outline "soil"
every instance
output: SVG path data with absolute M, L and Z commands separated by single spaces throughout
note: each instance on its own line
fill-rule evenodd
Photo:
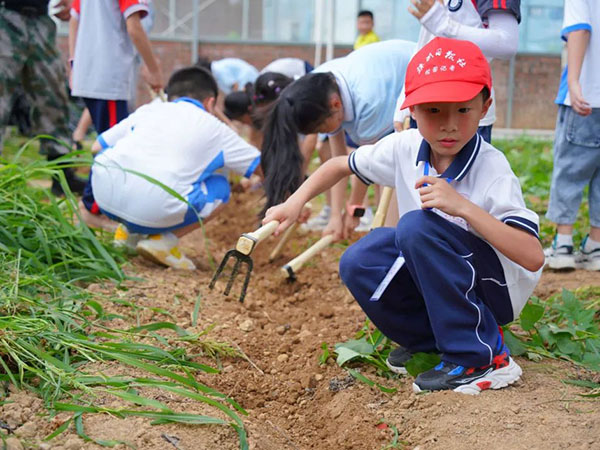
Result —
M 193 272 L 180 272 L 160 267 L 135 256 L 125 270 L 129 275 L 142 278 L 125 282 L 129 290 L 117 290 L 109 283 L 89 285 L 91 291 L 123 297 L 141 306 L 165 309 L 172 317 L 148 309 L 140 310 L 139 322 L 175 320 L 178 325 L 194 333 L 214 324 L 209 339 L 228 342 L 248 355 L 244 358 L 223 358 L 221 374 L 197 376 L 199 380 L 235 398 L 248 412 L 245 422 L 250 448 L 263 450 L 412 448 L 421 449 L 600 449 L 600 401 L 579 396 L 583 389 L 562 382 L 568 378 L 599 379 L 598 374 L 589 373 L 563 361 L 545 360 L 538 362 L 517 358 L 524 371 L 521 381 L 506 389 L 489 391 L 474 397 L 448 392 L 414 395 L 410 376 L 394 380 L 379 379 L 369 367 L 358 367 L 366 375 L 384 385 L 399 388 L 392 396 L 353 379 L 331 359 L 324 366 L 318 363 L 322 342 L 332 348 L 335 343 L 351 339 L 364 323 L 365 316 L 338 279 L 337 265 L 344 246 L 332 246 L 301 271 L 295 283 L 284 282 L 278 268 L 317 239 L 317 235 L 297 237 L 274 263 L 267 263 L 274 239 L 259 245 L 253 254 L 254 268 L 245 303 L 239 303 L 235 296 L 223 297 L 223 281 L 212 292 L 207 287 L 213 273 L 208 253 L 218 262 L 242 232 L 256 229 L 260 197 L 255 193 L 236 194 L 220 216 L 205 226 L 206 241 L 201 230 L 184 237 L 182 247 L 199 268 Z M 108 415 L 85 415 L 85 432 L 94 438 L 123 440 L 142 450 L 175 449 L 238 449 L 237 433 L 224 426 L 150 425 L 149 420 L 138 418 L 119 419 Z M 81 440 L 72 428 L 49 443 L 41 440 L 69 417 L 62 413 L 51 419 L 45 414 L 42 401 L 28 393 L 11 390 L 7 403 L 0 405 L 0 420 L 15 430 L 8 442 L 8 449 L 35 448 L 59 450 L 96 449 L 100 446 Z M 545 272 L 535 294 L 543 299 L 565 288 L 600 285 L 599 273 L 577 271 L 568 273 Z M 159 392 L 142 392 L 181 412 L 215 413 L 202 405 Z M 105 364 L 93 368 L 106 374 L 134 373 L 116 365 Z M 201 306 L 196 326 L 192 326 L 193 307 L 200 294 Z M 131 327 L 136 323 L 133 317 L 131 323 L 114 321 L 113 326 Z M 107 406 L 119 407 L 119 403 L 106 398 Z M 397 446 L 393 446 L 395 429 L 398 433 Z M 112 305 L 115 313 L 127 313 Z

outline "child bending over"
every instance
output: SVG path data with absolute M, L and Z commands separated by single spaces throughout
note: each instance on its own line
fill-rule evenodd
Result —
M 491 73 L 489 65 L 479 48 L 474 43 L 436 37 L 416 54 L 407 67 L 404 108 L 409 106 L 419 128 L 387 136 L 374 145 L 363 146 L 347 157 L 336 157 L 325 163 L 284 203 L 268 209 L 264 221 L 280 220 L 279 233 L 295 221 L 304 203 L 352 172 L 366 184 L 375 183 L 396 188 L 400 220 L 395 228 L 377 228 L 350 247 L 340 260 L 340 276 L 371 321 L 388 337 L 401 345 L 390 356 L 388 364 L 399 373 L 413 352 L 440 352 L 442 361 L 438 366 L 419 375 L 413 385 L 414 391 L 447 389 L 477 395 L 481 390 L 502 388 L 518 380 L 522 372 L 504 344 L 499 326 L 511 322 L 520 312 L 539 279 L 545 256 L 538 238 L 538 216 L 525 207 L 519 183 L 504 155 L 477 135 L 478 124 L 490 106 Z
M 215 80 L 207 70 L 195 66 L 179 70 L 172 75 L 167 86 L 168 102 L 145 105 L 116 125 L 100 135 L 92 149 L 103 149 L 94 161 L 92 187 L 96 201 L 102 213 L 121 224 L 114 237 L 118 243 L 133 245 L 142 256 L 163 265 L 192 270 L 195 266 L 178 248 L 178 238 L 198 228 L 201 220 L 208 221 L 230 197 L 230 187 L 226 177 L 215 172 L 222 168 L 233 171 L 248 177 L 259 168 L 260 158 L 258 150 L 244 141 L 232 130 L 212 115 L 218 90 Z M 145 178 L 151 177 L 174 191 L 187 202 L 173 195 L 162 187 Z

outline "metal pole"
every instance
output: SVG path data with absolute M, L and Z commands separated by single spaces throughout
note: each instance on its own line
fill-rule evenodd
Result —
M 505 123 L 505 128 L 512 128 L 512 123 L 513 101 L 514 91 L 515 69 L 515 65 L 516 57 L 514 56 L 510 58 L 508 79 L 507 94 L 507 105 Z
M 171 31 L 171 35 L 175 34 L 174 29 L 175 31 L 176 13 L 176 7 L 175 0 L 169 0 L 169 29 L 173 31 Z
M 315 22 L 314 26 L 315 40 L 315 50 L 314 67 L 318 67 L 321 63 L 322 53 L 322 36 L 323 0 L 315 0 Z
M 250 7 L 249 4 L 249 0 L 243 0 L 242 21 L 242 31 L 241 35 L 243 40 L 247 40 L 248 39 L 249 31 L 249 11 Z
M 334 39 L 335 17 L 335 0 L 328 0 L 328 28 L 326 48 L 326 61 L 333 59 L 334 49 Z
M 198 46 L 199 42 L 198 33 L 199 25 L 198 27 L 199 15 L 199 0 L 193 0 L 193 6 L 192 29 L 192 39 L 191 60 L 191 64 L 196 64 L 198 57 Z

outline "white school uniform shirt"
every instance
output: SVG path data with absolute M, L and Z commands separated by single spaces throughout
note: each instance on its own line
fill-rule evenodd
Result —
M 360 145 L 372 143 L 393 131 L 393 118 L 395 106 L 392 99 L 396 98 L 403 88 L 406 68 L 415 48 L 415 43 L 402 40 L 389 40 L 370 44 L 355 51 L 344 57 L 331 60 L 317 67 L 313 72 L 331 72 L 335 76 L 340 92 L 345 115 L 343 120 L 342 127 L 356 144 Z
M 271 62 L 260 71 L 260 74 L 271 72 L 279 73 L 295 80 L 306 74 L 306 62 L 299 58 L 280 58 Z
M 127 31 L 126 24 L 126 19 L 134 13 L 141 12 L 146 15 L 149 10 L 146 0 L 74 0 L 70 14 L 79 21 L 73 63 L 72 96 L 106 100 L 129 100 L 132 84 L 138 81 L 134 77 L 136 51 Z
M 473 138 L 461 151 L 445 172 L 441 176 L 448 179 L 457 192 L 502 222 L 520 228 L 538 238 L 539 219 L 536 213 L 526 208 L 518 179 L 512 171 L 504 154 L 476 134 Z M 430 148 L 417 129 L 412 129 L 387 136 L 376 144 L 361 147 L 349 155 L 349 167 L 365 183 L 395 187 L 400 218 L 412 210 L 421 210 L 421 202 L 419 194 L 415 188 L 416 180 L 423 176 L 429 161 Z M 533 291 L 541 275 L 541 270 L 532 272 L 513 262 L 494 248 L 502 265 L 513 309 L 514 317 L 517 317 Z M 480 237 L 463 218 L 451 216 L 434 208 L 433 211 L 451 222 Z M 429 175 L 438 176 L 433 167 L 429 165 Z
M 259 74 L 256 68 L 244 60 L 237 58 L 225 58 L 220 60 L 212 61 L 211 66 L 211 71 L 218 85 L 219 89 L 227 95 L 233 92 L 234 84 L 237 84 L 237 90 L 244 90 L 246 83 L 254 83 Z
M 444 6 L 449 12 L 448 17 L 457 28 L 460 25 L 476 28 L 487 28 L 487 16 L 492 11 L 503 11 L 513 14 L 519 22 L 521 18 L 520 11 L 520 0 L 444 0 Z M 402 109 L 400 108 L 405 98 L 404 88 L 397 99 L 394 120 L 396 122 L 402 122 L 409 114 L 408 108 Z M 419 37 L 415 51 L 416 52 L 436 37 L 436 35 L 428 30 L 423 24 L 420 29 Z M 495 93 L 492 87 L 491 96 L 493 100 L 487 114 L 479 123 L 480 126 L 488 126 L 493 124 L 496 120 L 495 109 Z M 436 5 L 420 20 L 422 24 L 427 21 L 431 15 L 435 13 L 439 5 Z M 518 41 L 518 33 L 513 38 Z M 451 31 L 456 34 L 457 29 Z M 488 63 L 492 59 L 488 57 Z
M 207 191 L 203 181 L 223 167 L 245 176 L 251 175 L 260 162 L 260 152 L 241 138 L 232 130 L 206 111 L 200 102 L 187 98 L 180 98 L 172 102 L 147 104 L 141 107 L 128 117 L 100 135 L 98 139 L 105 150 L 96 157 L 93 166 L 92 187 L 95 199 L 101 209 L 134 224 L 154 228 L 165 228 L 182 223 L 189 206 L 160 187 L 143 178 L 123 170 L 127 169 L 142 173 L 159 181 L 185 198 L 196 189 Z
M 600 108 L 600 13 L 598 9 L 600 5 L 597 0 L 567 0 L 565 4 L 563 26 L 560 37 L 566 42 L 570 33 L 579 30 L 588 30 L 590 34 L 590 40 L 585 53 L 579 80 L 585 100 L 594 108 Z M 567 80 L 568 65 L 562 73 L 559 90 L 555 103 L 565 105 L 571 105 Z

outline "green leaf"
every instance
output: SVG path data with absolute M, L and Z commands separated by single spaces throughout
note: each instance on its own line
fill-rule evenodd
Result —
M 409 374 L 415 377 L 419 374 L 423 372 L 427 371 L 433 368 L 440 363 L 441 360 L 439 355 L 434 353 L 427 353 L 420 352 L 413 354 L 412 358 L 405 364 L 406 369 Z
M 507 345 L 512 355 L 518 356 L 522 355 L 526 352 L 526 348 L 518 337 L 507 327 L 503 327 L 504 337 L 505 344 Z
M 544 313 L 544 308 L 543 306 L 530 303 L 527 303 L 523 309 L 520 316 L 520 323 L 521 327 L 524 331 L 528 331 L 532 330 L 537 322 L 543 317 Z

